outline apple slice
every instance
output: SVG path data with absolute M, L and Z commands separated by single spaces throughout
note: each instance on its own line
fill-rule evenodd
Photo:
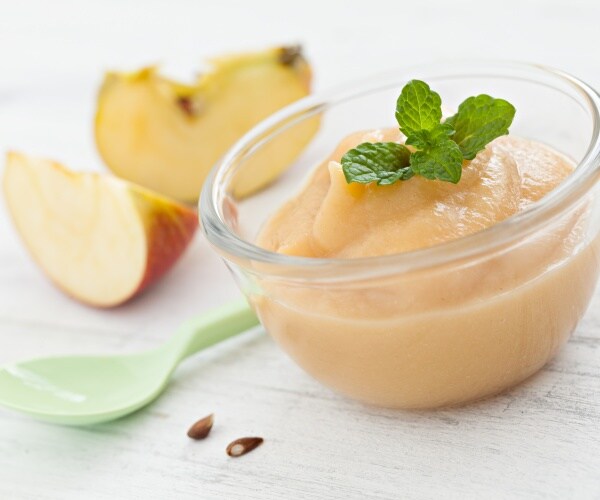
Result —
M 184 202 L 194 202 L 198 199 L 202 184 L 210 169 L 233 144 L 254 125 L 274 112 L 308 94 L 310 90 L 311 68 L 297 47 L 282 47 L 263 51 L 223 57 L 210 61 L 212 69 L 190 86 L 175 82 L 160 75 L 153 66 L 131 73 L 110 72 L 106 76 L 99 93 L 95 122 L 95 137 L 98 150 L 105 163 L 116 175 Z M 243 174 L 235 179 L 234 194 L 244 196 L 271 182 L 301 153 L 318 129 L 319 121 L 317 117 L 301 121 L 280 133 L 251 165 L 244 165 Z
M 162 276 L 177 260 L 192 239 L 198 224 L 197 215 L 194 210 L 130 183 L 116 178 L 90 173 L 71 172 L 56 162 L 31 158 L 15 152 L 8 154 L 4 176 L 4 193 L 12 219 L 20 235 L 34 258 L 50 279 L 69 295 L 85 303 L 100 307 L 111 307 L 127 301 Z

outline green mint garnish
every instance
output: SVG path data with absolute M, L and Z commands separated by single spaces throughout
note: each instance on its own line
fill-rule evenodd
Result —
M 515 114 L 515 108 L 507 101 L 484 95 L 469 98 L 459 105 L 458 113 L 442 122 L 441 98 L 424 81 L 412 80 L 403 89 L 397 101 L 396 116 L 401 132 L 407 136 L 406 143 L 416 149 L 413 153 L 403 145 L 391 142 L 381 143 L 363 143 L 347 152 L 342 158 L 342 167 L 347 182 L 369 183 L 374 182 L 381 185 L 389 185 L 401 180 L 409 180 L 414 174 L 429 178 L 458 184 L 461 177 L 463 159 L 471 160 L 490 142 L 499 136 L 507 134 Z
M 416 80 L 412 80 L 403 88 L 397 101 L 396 112 L 396 118 L 400 126 L 400 131 L 407 136 L 422 130 L 431 130 L 439 124 L 442 116 L 441 103 L 441 99 L 438 93 L 432 91 L 428 85 L 424 82 Z
M 484 149 L 487 143 L 500 136 L 508 134 L 508 130 L 513 120 L 516 111 L 513 105 L 502 99 L 495 99 L 487 95 L 481 95 L 474 97 L 470 97 L 460 104 L 457 113 L 444 122 L 450 125 L 456 130 L 452 138 L 459 146 L 465 159 L 472 160 L 480 150 Z
M 413 172 L 422 176 L 428 179 L 445 181 L 454 183 L 458 183 L 461 177 L 463 156 L 458 145 L 449 139 L 432 144 L 426 148 L 417 151 L 411 155 L 410 163 L 410 167 Z
M 392 142 L 385 142 L 381 143 L 363 143 L 346 153 L 343 158 L 344 165 L 343 170 L 347 183 L 355 182 L 366 183 L 376 182 L 381 185 L 388 185 L 400 180 L 406 180 L 415 175 L 409 166 L 410 150 L 403 145 Z
M 449 140 L 449 137 L 455 133 L 454 129 L 449 125 L 445 123 L 438 123 L 432 130 L 421 130 L 408 135 L 405 143 L 419 149 L 424 149 L 431 145 Z

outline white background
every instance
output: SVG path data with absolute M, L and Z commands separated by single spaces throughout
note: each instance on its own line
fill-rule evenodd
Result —
M 148 409 L 127 419 L 90 429 L 71 429 L 38 423 L 0 409 L 0 498 L 440 498 L 600 498 L 600 317 L 597 298 L 572 340 L 553 363 L 532 380 L 497 398 L 463 408 L 419 413 L 384 411 L 358 405 L 329 392 L 303 374 L 259 331 L 187 361 L 177 373 L 169 391 Z M 600 2 L 591 1 L 335 1 L 239 1 L 46 1 L 0 0 L 0 103 L 26 88 L 43 95 L 45 87 L 64 81 L 97 81 L 106 68 L 131 68 L 159 61 L 172 75 L 187 77 L 200 67 L 204 58 L 218 53 L 302 41 L 315 70 L 315 90 L 385 69 L 451 57 L 477 57 L 527 60 L 559 67 L 600 88 Z M 51 353 L 129 351 L 152 345 L 167 337 L 183 319 L 238 295 L 225 269 L 199 235 L 189 252 L 163 282 L 135 301 L 114 311 L 98 311 L 82 306 L 58 293 L 32 264 L 0 208 L 0 363 Z M 229 460 L 223 450 L 230 439 L 249 434 L 263 435 L 266 444 L 240 460 Z M 209 440 L 191 443 L 184 434 L 195 419 L 214 411 L 217 424 Z M 81 143 L 64 145 L 64 157 L 84 149 L 80 169 L 93 153 L 86 128 Z M 12 147 L 9 127 L 2 128 L 1 149 Z M 20 120 L 36 120 L 35 106 L 29 106 Z

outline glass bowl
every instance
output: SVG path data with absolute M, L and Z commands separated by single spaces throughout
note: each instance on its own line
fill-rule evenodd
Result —
M 459 404 L 497 393 L 531 376 L 552 358 L 569 337 L 585 311 L 598 279 L 599 207 L 596 182 L 600 174 L 599 95 L 587 85 L 566 73 L 531 64 L 472 61 L 420 66 L 378 76 L 319 95 L 307 97 L 267 119 L 242 138 L 214 168 L 201 195 L 201 219 L 207 239 L 222 256 L 270 335 L 303 369 L 324 384 L 352 398 L 384 407 L 425 408 Z M 273 253 L 253 244 L 259 229 L 278 207 L 300 190 L 309 172 L 329 155 L 342 138 L 354 131 L 394 126 L 394 104 L 403 85 L 412 78 L 424 79 L 443 97 L 445 107 L 454 108 L 467 96 L 485 93 L 508 99 L 518 111 L 510 133 L 545 143 L 576 161 L 577 170 L 549 195 L 518 214 L 481 232 L 430 248 L 387 256 L 352 259 L 307 258 Z M 320 132 L 299 159 L 268 187 L 241 200 L 235 197 L 234 181 L 263 160 L 265 154 L 296 127 L 305 127 L 307 120 L 321 120 Z

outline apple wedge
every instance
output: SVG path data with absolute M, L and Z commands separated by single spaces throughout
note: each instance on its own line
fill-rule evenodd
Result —
M 95 137 L 98 150 L 105 163 L 116 175 L 184 202 L 194 202 L 198 199 L 202 184 L 212 166 L 251 127 L 274 112 L 308 94 L 310 90 L 311 69 L 298 47 L 287 47 L 218 58 L 210 61 L 212 69 L 191 86 L 178 83 L 161 76 L 153 66 L 131 73 L 107 73 L 99 93 L 95 122 Z M 315 118 L 290 127 L 278 136 L 252 165 L 245 165 L 243 174 L 236 178 L 234 189 L 236 196 L 244 196 L 258 190 L 278 176 L 304 149 L 318 129 L 319 119 Z
M 111 307 L 125 302 L 153 283 L 172 267 L 192 239 L 198 224 L 197 215 L 194 210 L 130 183 L 113 177 L 89 173 L 72 172 L 56 162 L 32 158 L 14 152 L 7 155 L 3 186 L 7 204 L 14 223 L 22 239 L 36 261 L 55 284 L 72 297 L 90 305 L 101 307 Z

